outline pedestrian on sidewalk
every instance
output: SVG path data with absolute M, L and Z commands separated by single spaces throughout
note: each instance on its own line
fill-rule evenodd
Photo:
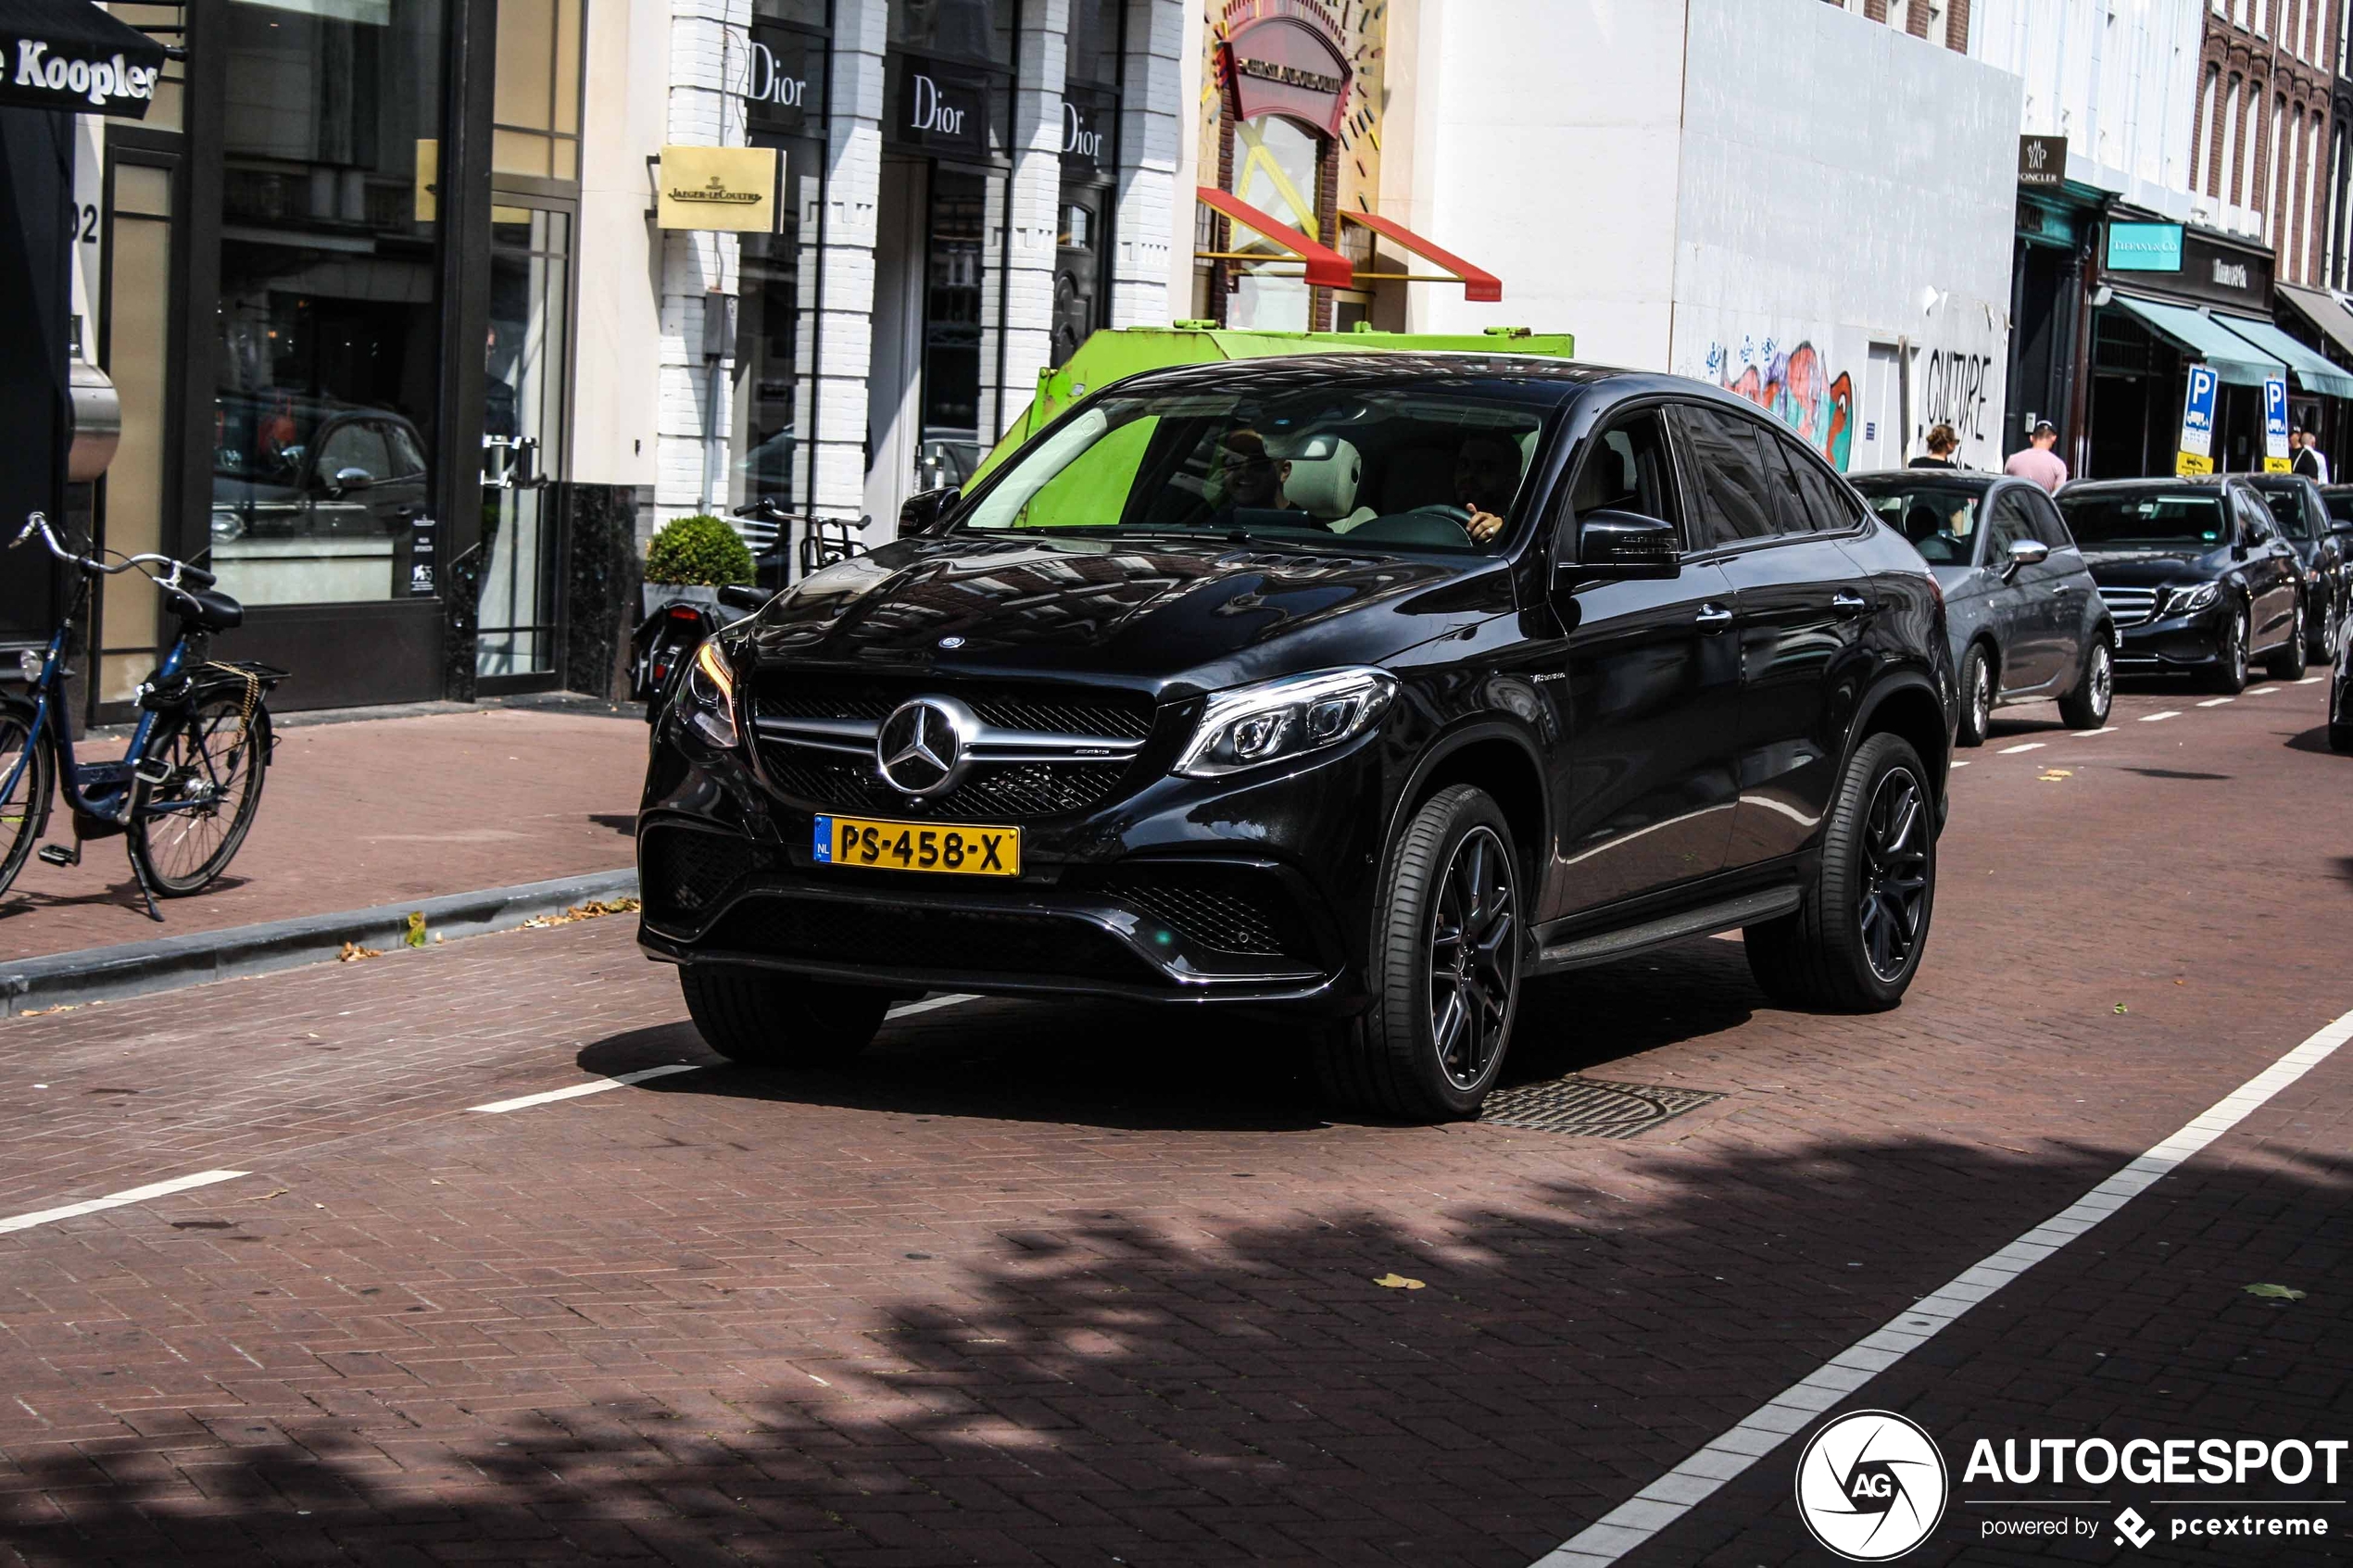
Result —
M 1931 428 L 1926 436 L 1926 455 L 1913 457 L 1906 466 L 1912 469 L 1956 469 L 1959 466 L 1953 458 L 1958 444 L 1957 435 L 1949 424 L 1940 423 Z
M 2296 448 L 2292 466 L 2293 472 L 2323 484 L 2331 483 L 2329 464 L 2325 457 L 2319 449 L 2315 433 L 2308 428 L 2296 432 L 2294 438 Z
M 2012 455 L 2005 464 L 2005 474 L 2027 479 L 2052 494 L 2068 482 L 2069 472 L 2066 463 L 2053 452 L 2058 436 L 2055 425 L 2046 419 L 2035 422 L 2030 436 L 2031 445 Z

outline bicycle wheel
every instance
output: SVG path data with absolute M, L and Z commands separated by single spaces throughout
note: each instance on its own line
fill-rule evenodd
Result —
M 140 782 L 134 786 L 128 847 L 156 893 L 177 897 L 198 892 L 224 872 L 250 829 L 262 792 L 269 746 L 269 715 L 257 704 L 249 723 L 243 719 L 243 694 L 228 693 L 200 698 L 187 714 L 159 734 L 141 764 L 142 773 L 162 776 L 159 783 Z
M 51 797 L 53 761 L 47 747 L 31 745 L 33 711 L 12 702 L 0 705 L 0 892 L 9 886 L 32 852 Z

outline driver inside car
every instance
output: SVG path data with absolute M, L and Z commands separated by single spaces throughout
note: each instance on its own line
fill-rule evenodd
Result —
M 1282 491 L 1290 472 L 1290 463 L 1276 458 L 1260 432 L 1245 427 L 1227 432 L 1218 442 L 1206 491 L 1214 506 L 1241 508 L 1283 509 L 1289 507 Z
M 1484 545 L 1493 540 L 1504 528 L 1504 516 L 1520 484 L 1522 457 L 1519 444 L 1509 435 L 1498 431 L 1477 431 L 1466 436 L 1458 449 L 1453 470 L 1453 488 L 1457 502 L 1469 515 L 1464 525 L 1474 542 Z

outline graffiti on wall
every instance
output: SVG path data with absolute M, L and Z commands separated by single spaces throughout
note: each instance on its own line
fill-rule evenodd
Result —
M 1811 341 L 1785 349 L 1770 337 L 1760 340 L 1744 338 L 1736 349 L 1711 341 L 1705 359 L 1708 374 L 1718 385 L 1772 413 L 1843 472 L 1849 467 L 1856 403 L 1852 377 L 1844 371 L 1833 372 Z
M 1930 428 L 1940 423 L 1950 424 L 1962 444 L 1995 438 L 1990 406 L 1994 364 L 1990 356 L 1965 351 L 1938 349 L 1926 355 L 1924 366 L 1923 423 Z

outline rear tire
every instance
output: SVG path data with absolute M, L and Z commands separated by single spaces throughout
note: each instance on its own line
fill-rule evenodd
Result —
M 2248 636 L 2248 615 L 2245 606 L 2233 606 L 2226 612 L 2223 627 L 2218 641 L 2216 663 L 2207 681 L 2213 689 L 2224 695 L 2236 695 L 2245 689 L 2248 677 L 2247 640 Z
M 1957 746 L 1980 747 L 1986 740 L 1994 701 L 1992 661 L 1983 644 L 1972 644 L 1965 654 L 1960 675 L 1961 712 L 1955 737 Z
M 1867 737 L 1852 758 L 1830 811 L 1817 872 L 1797 912 L 1744 930 L 1744 944 L 1753 975 L 1770 998 L 1786 1006 L 1844 1012 L 1881 1011 L 1898 1005 L 1915 974 L 1929 935 L 1935 886 L 1936 846 L 1935 802 L 1919 756 L 1903 737 L 1884 733 Z
M 682 991 L 694 1025 L 709 1046 L 728 1060 L 755 1068 L 801 1069 L 846 1064 L 864 1049 L 880 1029 L 892 999 L 886 991 L 828 983 L 777 972 L 688 964 L 680 969 Z
M 5 892 L 28 860 L 44 827 L 53 788 L 53 759 L 47 746 L 31 746 L 34 710 L 10 701 L 0 705 L 0 892 Z
M 243 716 L 244 695 L 221 693 L 200 699 L 150 746 L 141 766 L 166 768 L 169 773 L 161 784 L 134 784 L 127 847 L 149 884 L 159 896 L 176 897 L 199 893 L 227 870 L 252 826 L 262 794 L 271 746 L 268 710 L 257 705 L 248 720 Z
M 2113 682 L 2113 647 L 2107 628 L 2102 627 L 2096 643 L 2086 652 L 2083 670 L 2076 686 L 2060 697 L 2058 706 L 2064 723 L 2075 730 L 2096 730 L 2106 723 L 2112 708 Z
M 2294 681 L 2301 679 L 2308 670 L 2307 643 L 2308 615 L 2305 602 L 2300 595 L 2296 601 L 2294 621 L 2287 642 L 2270 655 L 2266 664 L 2267 674 L 2275 681 Z
M 1416 811 L 1392 847 L 1375 911 L 1368 985 L 1374 1002 L 1366 1015 L 1327 1028 L 1315 1043 L 1318 1082 L 1327 1095 L 1355 1109 L 1403 1121 L 1436 1122 L 1473 1117 L 1500 1073 L 1516 1022 L 1524 943 L 1520 865 L 1507 822 L 1491 796 L 1470 785 L 1443 788 Z

